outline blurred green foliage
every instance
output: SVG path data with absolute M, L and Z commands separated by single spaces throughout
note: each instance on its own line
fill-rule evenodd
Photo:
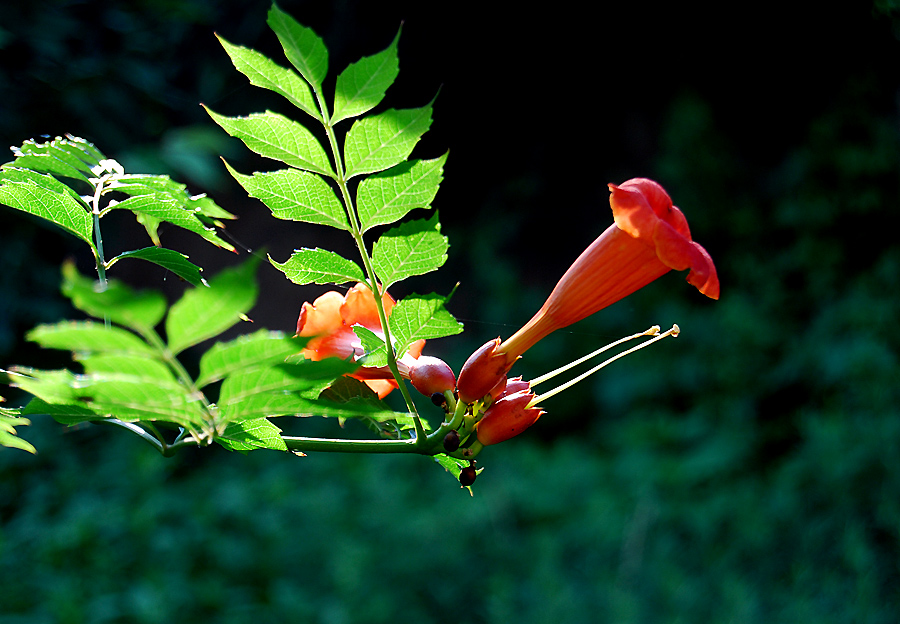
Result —
M 99 427 L 67 431 L 40 419 L 20 432 L 40 454 L 0 449 L 0 622 L 167 622 L 275 620 L 326 622 L 742 622 L 893 623 L 900 619 L 900 342 L 894 324 L 900 316 L 900 136 L 894 2 L 803 12 L 747 12 L 748 31 L 708 32 L 708 15 L 643 15 L 626 34 L 608 28 L 602 45 L 626 45 L 636 64 L 652 56 L 660 82 L 633 80 L 659 96 L 604 104 L 568 148 L 587 162 L 598 183 L 558 187 L 569 172 L 556 159 L 561 134 L 550 117 L 512 111 L 494 151 L 473 149 L 468 137 L 484 134 L 452 73 L 435 109 L 451 151 L 440 209 L 451 242 L 450 261 L 436 279 L 464 280 L 453 302 L 469 330 L 457 341 L 439 341 L 429 347 L 456 366 L 486 338 L 512 333 L 539 305 L 565 267 L 607 223 L 604 184 L 642 174 L 660 180 L 689 218 L 694 236 L 715 258 L 722 284 L 722 301 L 707 302 L 674 274 L 535 347 L 516 371 L 534 377 L 597 346 L 655 323 L 679 323 L 683 334 L 616 363 L 594 379 L 547 402 L 548 415 L 523 436 L 484 452 L 474 498 L 448 485 L 446 476 L 410 457 L 295 456 L 259 452 L 246 457 L 206 449 L 165 460 L 139 441 Z M 64 307 L 51 298 L 60 249 L 50 233 L 3 230 L 2 257 L 29 272 L 45 267 L 40 287 L 4 280 L 2 306 L 28 311 L 30 321 L 57 319 Z M 160 91 L 160 84 L 213 84 L 231 69 L 222 55 L 175 61 L 189 43 L 173 37 L 142 40 L 160 49 L 145 56 L 133 76 L 162 74 L 104 102 Z M 489 61 L 483 72 L 464 62 L 465 77 L 496 102 L 521 83 L 506 77 L 495 92 L 488 89 L 502 62 L 534 48 L 521 46 L 522 31 L 488 14 L 470 28 L 497 43 L 496 50 L 465 43 Z M 159 133 L 194 123 L 173 110 L 194 106 L 180 99 L 171 109 L 150 99 L 140 123 L 117 124 L 111 112 L 95 125 L 131 144 L 164 146 Z M 350 32 L 335 49 L 369 50 L 351 38 L 378 30 L 361 4 L 344 3 L 328 18 L 320 5 L 283 6 L 324 33 Z M 457 44 L 447 55 L 446 68 L 459 63 L 469 23 L 444 11 L 438 21 L 407 22 L 399 49 L 428 38 Z M 172 22 L 218 29 L 228 11 L 214 3 L 145 3 Z M 228 40 L 250 46 L 264 21 L 265 5 L 229 21 Z M 733 57 L 728 39 L 760 53 L 725 75 L 707 67 Z M 14 113 L 25 134 L 81 132 L 81 127 L 45 128 L 23 108 Z M 29 62 L 42 68 L 60 38 L 28 38 L 42 53 Z M 579 214 L 577 221 L 539 219 L 556 201 Z M 5 5 L 0 44 L 23 37 Z M 636 24 L 648 28 L 649 51 L 644 59 L 634 44 Z M 79 111 L 76 98 L 45 104 L 61 116 Z M 2 74 L 30 93 L 23 74 L 4 61 Z M 592 161 L 595 125 L 607 134 L 603 155 Z M 547 126 L 515 142 L 520 121 Z M 564 28 L 551 51 L 582 40 Z M 42 254 L 27 257 L 22 241 L 37 240 Z M 492 178 L 477 163 L 500 159 Z M 155 119 L 154 131 L 124 136 Z M 585 49 L 599 63 L 624 63 Z M 16 363 L 35 355 L 16 346 Z M 4 98 L 2 121 L 16 101 Z M 704 61 L 684 51 L 701 47 Z M 395 20 L 376 35 L 395 33 Z M 0 333 L 12 345 L 15 332 Z

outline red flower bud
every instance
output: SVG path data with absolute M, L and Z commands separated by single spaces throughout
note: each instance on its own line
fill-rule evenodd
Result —
M 508 364 L 506 354 L 495 352 L 500 342 L 500 337 L 486 343 L 471 355 L 462 367 L 457 384 L 460 400 L 467 404 L 484 398 L 501 383 L 505 384 L 506 374 L 512 363 Z
M 509 439 L 521 433 L 537 421 L 544 411 L 538 407 L 534 407 L 530 405 L 535 396 L 530 390 L 525 389 L 501 395 L 487 410 L 484 416 L 476 425 L 477 439 L 485 446 L 499 443 Z
M 409 378 L 413 386 L 421 393 L 427 396 L 431 396 L 436 393 L 442 394 L 448 390 L 453 390 L 456 385 L 456 378 L 451 368 L 442 359 L 423 355 L 409 364 Z

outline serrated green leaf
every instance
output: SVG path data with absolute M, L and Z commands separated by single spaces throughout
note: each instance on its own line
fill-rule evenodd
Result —
M 200 216 L 209 218 L 217 225 L 221 227 L 222 225 L 218 220 L 222 219 L 233 220 L 237 218 L 235 215 L 225 210 L 216 204 L 211 198 L 204 194 L 190 196 L 186 202 L 187 209 L 193 211 Z
M 123 283 L 116 280 L 110 280 L 104 291 L 99 291 L 95 280 L 82 276 L 72 262 L 64 262 L 62 269 L 62 293 L 69 298 L 75 307 L 96 318 L 108 318 L 113 322 L 144 333 L 156 326 L 163 318 L 167 307 L 165 296 L 158 291 L 135 291 Z
M 361 342 L 364 354 L 359 363 L 367 367 L 380 367 L 387 366 L 387 355 L 385 339 L 366 327 L 359 325 L 354 325 L 352 329 Z
M 85 241 L 93 248 L 93 226 L 92 217 L 84 205 L 69 194 L 56 191 L 39 185 L 33 180 L 18 182 L 6 179 L 0 185 L 0 202 L 16 209 L 24 211 L 52 222 Z
M 80 138 L 69 136 L 67 138 L 57 137 L 45 143 L 38 143 L 33 140 L 26 141 L 19 147 L 12 149 L 17 159 L 12 163 L 17 167 L 27 168 L 87 182 L 90 177 L 95 177 L 92 170 L 104 157 L 94 146 Z
M 31 424 L 30 420 L 19 415 L 20 411 L 16 409 L 6 408 L 0 408 L 0 446 L 4 446 L 10 448 L 17 448 L 34 454 L 37 451 L 33 445 L 18 436 L 15 427 L 26 426 Z M 4 401 L 1 396 L 0 401 Z
M 299 413 L 307 410 L 313 394 L 318 394 L 322 387 L 342 375 L 358 368 L 356 364 L 335 358 L 328 358 L 320 362 L 302 361 L 296 364 L 288 364 L 271 367 L 237 371 L 224 379 L 217 404 L 225 421 L 229 421 L 264 416 L 274 416 Z
M 399 64 L 397 54 L 397 45 L 400 35 L 400 29 L 388 48 L 372 56 L 365 57 L 350 65 L 338 76 L 336 84 L 334 110 L 331 119 L 332 125 L 348 118 L 357 116 L 375 107 L 383 98 L 387 89 L 392 85 L 399 72 Z
M 209 288 L 197 289 L 187 291 L 182 298 L 171 307 L 165 323 L 169 349 L 176 354 L 193 345 L 220 334 L 240 321 L 242 316 L 252 308 L 256 301 L 258 290 L 255 275 L 260 260 L 255 256 L 251 256 L 243 264 L 224 270 L 209 281 Z
M 231 135 L 242 140 L 249 149 L 265 157 L 281 161 L 291 166 L 323 175 L 334 177 L 334 173 L 327 155 L 319 142 L 309 130 L 302 125 L 274 112 L 255 113 L 245 117 L 227 117 L 219 115 L 208 108 L 204 107 L 216 123 Z
M 132 196 L 151 195 L 161 195 L 171 200 L 180 202 L 188 197 L 187 186 L 174 180 L 168 175 L 160 174 L 156 175 L 150 174 L 123 174 L 110 179 L 108 183 L 108 188 L 113 191 L 125 193 Z
M 67 370 L 43 370 L 17 366 L 7 373 L 10 378 L 9 385 L 20 388 L 32 395 L 52 404 L 77 404 L 78 398 L 74 390 L 77 380 L 77 376 Z M 28 412 L 27 407 L 22 412 L 27 415 L 34 412 Z
M 398 356 L 405 354 L 411 344 L 419 339 L 433 339 L 462 333 L 463 327 L 444 307 L 446 299 L 436 294 L 428 295 L 411 295 L 399 301 L 392 311 L 388 323 Z
M 319 90 L 328 70 L 328 51 L 323 42 L 313 30 L 299 24 L 296 20 L 273 4 L 268 14 L 267 23 L 277 36 L 289 61 L 311 85 L 315 89 Z
M 360 182 L 357 192 L 357 208 L 364 232 L 375 226 L 392 223 L 402 218 L 412 210 L 418 208 L 427 208 L 433 200 L 439 188 L 447 153 L 438 158 L 431 160 L 418 160 L 401 163 L 383 172 L 375 173 Z
M 201 274 L 201 269 L 189 261 L 185 255 L 170 249 L 155 246 L 122 253 L 109 261 L 107 267 L 111 267 L 117 261 L 130 258 L 144 260 L 160 266 L 166 269 L 195 286 L 207 285 Z
M 290 168 L 266 173 L 257 172 L 249 176 L 238 173 L 226 162 L 226 167 L 238 183 L 242 185 L 249 195 L 263 201 L 276 218 L 325 225 L 349 231 L 349 223 L 344 209 L 331 187 L 320 176 Z
M 408 277 L 423 274 L 437 269 L 446 261 L 449 244 L 447 238 L 441 235 L 437 212 L 429 219 L 406 222 L 388 231 L 374 243 L 372 259 L 376 274 L 386 288 Z
M 115 326 L 106 327 L 104 324 L 91 321 L 66 321 L 50 325 L 39 325 L 26 334 L 26 339 L 39 344 L 43 347 L 77 352 L 90 353 L 108 352 L 140 355 L 146 357 L 156 357 L 156 351 L 137 336 L 129 331 Z
M 133 380 L 153 383 L 162 382 L 169 385 L 177 384 L 177 380 L 169 367 L 159 360 L 129 354 L 101 353 L 102 354 L 80 355 L 75 358 L 83 365 L 86 375 L 126 375 Z
M 287 451 L 287 446 L 281 435 L 281 429 L 276 426 L 265 418 L 258 418 L 237 422 L 232 422 L 227 425 L 223 433 L 215 440 L 229 450 L 245 451 L 264 449 Z
M 156 420 L 168 421 L 182 426 L 203 425 L 208 416 L 199 398 L 189 393 L 188 389 L 179 384 L 162 380 L 148 380 L 119 373 L 103 373 L 103 374 L 79 376 L 77 390 L 79 397 L 83 397 L 94 412 L 106 414 L 123 421 Z
M 5 181 L 16 182 L 31 182 L 47 189 L 60 193 L 70 195 L 74 200 L 80 204 L 84 204 L 84 210 L 87 212 L 88 208 L 79 194 L 72 188 L 48 174 L 44 174 L 33 170 L 15 167 L 11 162 L 0 166 L 0 185 Z
M 284 362 L 285 358 L 301 349 L 303 340 L 289 338 L 282 333 L 265 330 L 260 330 L 252 334 L 242 336 L 232 341 L 216 343 L 201 357 L 199 376 L 196 383 L 197 387 L 203 387 L 240 370 L 248 370 L 265 366 L 269 366 Z
M 283 263 L 279 263 L 269 257 L 270 263 L 284 273 L 287 278 L 296 284 L 303 285 L 311 283 L 320 284 L 340 284 L 352 281 L 357 282 L 365 281 L 365 276 L 359 265 L 333 252 L 317 248 L 313 249 L 304 248 L 299 250 L 295 250 L 289 259 Z
M 134 195 L 122 201 L 110 205 L 108 209 L 121 209 L 144 214 L 157 221 L 164 221 L 198 234 L 208 241 L 220 247 L 234 251 L 234 247 L 217 236 L 215 230 L 205 225 L 199 218 L 199 208 L 189 208 L 186 203 L 187 197 L 178 198 L 162 193 L 142 195 Z
M 217 36 L 220 42 L 231 59 L 236 69 L 246 76 L 253 85 L 273 91 L 284 97 L 300 109 L 316 119 L 321 119 L 319 114 L 311 91 L 307 83 L 291 70 L 283 67 L 259 52 L 248 48 L 231 44 L 218 34 Z
M 430 104 L 422 108 L 401 110 L 390 109 L 381 114 L 356 121 L 347 133 L 344 148 L 344 158 L 348 179 L 356 175 L 385 170 L 403 161 L 412 151 L 419 139 L 430 128 L 432 108 Z
M 70 426 L 86 422 L 103 420 L 109 417 L 94 411 L 82 404 L 69 404 L 65 403 L 55 404 L 49 403 L 40 398 L 35 397 L 23 408 L 22 412 L 31 415 L 49 415 L 62 424 Z

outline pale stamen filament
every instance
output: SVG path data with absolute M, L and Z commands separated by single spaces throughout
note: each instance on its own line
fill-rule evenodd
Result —
M 613 356 L 586 372 L 559 386 L 535 398 L 529 402 L 528 407 L 532 407 L 539 402 L 547 399 L 565 390 L 603 368 L 616 360 L 669 336 L 677 337 L 681 329 L 675 324 L 667 331 L 661 334 L 656 335 L 649 333 L 637 334 L 620 340 L 605 347 L 589 357 L 630 339 L 644 335 L 654 335 L 654 337 L 636 346 L 626 350 Z M 655 327 L 658 333 L 659 328 Z M 647 331 L 652 332 L 653 328 Z
M 623 343 L 632 340 L 646 336 L 659 336 L 660 328 L 657 324 L 645 331 L 628 336 L 618 340 L 603 347 L 566 365 L 531 380 L 531 388 L 562 373 L 580 364 L 593 358 L 598 355 Z

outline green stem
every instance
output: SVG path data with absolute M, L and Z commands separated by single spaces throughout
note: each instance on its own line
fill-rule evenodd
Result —
M 340 189 L 352 236 L 363 261 L 370 288 L 373 293 L 386 345 L 387 364 L 398 385 L 408 409 L 413 415 L 417 444 L 421 448 L 425 446 L 426 434 L 414 402 L 400 374 L 396 359 L 396 354 L 391 339 L 387 318 L 382 299 L 383 293 L 378 283 L 376 275 L 362 235 L 361 226 L 348 186 L 337 137 L 330 120 L 324 100 L 317 88 L 315 93 L 322 117 L 322 121 L 331 147 L 335 165 L 336 181 Z
M 95 255 L 98 278 L 102 292 L 107 286 L 105 257 L 104 257 L 103 242 L 100 227 L 100 198 L 102 194 L 103 188 L 108 176 L 103 176 L 99 179 L 95 189 L 92 201 L 92 206 L 93 228 L 95 240 Z
M 363 453 L 414 453 L 430 455 L 434 453 L 425 452 L 414 441 L 406 440 L 354 440 L 282 436 L 288 448 L 293 451 Z
M 210 430 L 206 434 L 210 434 L 217 429 L 217 410 L 210 403 L 205 394 L 197 387 L 195 382 L 181 363 L 174 355 L 155 330 L 151 328 L 141 328 L 140 333 L 159 354 L 161 358 L 175 374 L 179 382 L 188 389 L 191 395 L 199 399 L 203 405 L 204 411 L 210 416 Z M 179 440 L 169 447 L 171 448 L 183 443 Z M 191 431 L 192 436 L 199 441 L 195 432 Z

